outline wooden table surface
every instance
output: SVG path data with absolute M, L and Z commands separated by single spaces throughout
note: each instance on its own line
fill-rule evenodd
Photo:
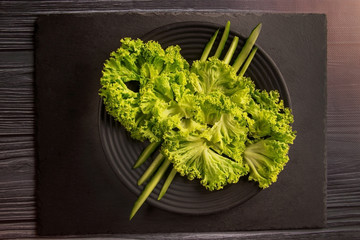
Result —
M 198 233 L 135 235 L 69 236 L 64 238 L 151 239 L 317 239 L 360 239 L 360 1 L 356 0 L 257 0 L 237 1 L 233 0 L 217 1 L 203 1 L 191 0 L 172 2 L 163 0 L 159 1 L 109 1 L 105 0 L 87 1 L 67 0 L 69 1 L 0 1 L 0 239 L 38 239 L 36 232 L 35 165 L 36 151 L 34 137 L 36 124 L 35 120 L 34 73 L 34 31 L 36 18 L 43 14 L 67 13 L 113 12 L 135 10 L 175 10 L 186 11 L 209 10 L 258 11 L 300 13 L 327 13 L 328 30 L 327 129 L 327 227 L 323 229 L 218 233 Z

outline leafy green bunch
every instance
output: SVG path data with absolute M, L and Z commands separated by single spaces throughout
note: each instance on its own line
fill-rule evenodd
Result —
M 151 142 L 143 152 L 133 167 L 138 167 L 161 145 L 160 152 L 137 183 L 140 185 L 152 177 L 137 200 L 131 213 L 132 218 L 164 175 L 169 166 L 173 167 L 162 188 L 159 199 L 163 196 L 177 173 L 191 180 L 199 179 L 201 184 L 210 191 L 222 189 L 225 185 L 238 182 L 241 177 L 247 175 L 249 180 L 257 181 L 260 188 L 268 188 L 275 180 L 288 161 L 289 144 L 293 144 L 295 133 L 292 129 L 293 117 L 290 109 L 285 106 L 278 92 L 257 89 L 253 81 L 244 75 L 257 50 L 254 45 L 261 29 L 261 23 L 253 30 L 235 60 L 230 66 L 239 38 L 235 36 L 224 58 L 219 59 L 229 35 L 230 21 L 226 25 L 214 56 L 208 57 L 220 30 L 216 31 L 206 46 L 201 57 L 191 65 L 180 55 L 180 46 L 171 46 L 164 49 L 155 41 L 144 42 L 139 39 L 134 40 L 129 38 L 122 39 L 120 48 L 111 54 L 110 58 L 105 62 L 101 84 L 100 93 L 108 113 L 121 123 L 130 132 L 132 137 L 142 141 L 146 139 Z

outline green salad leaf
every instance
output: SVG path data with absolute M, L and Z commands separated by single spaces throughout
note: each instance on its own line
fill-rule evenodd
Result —
M 276 182 L 278 174 L 282 171 L 285 165 L 289 159 L 288 155 L 289 145 L 283 142 L 275 140 L 265 139 L 251 144 L 245 149 L 244 154 L 244 158 L 247 164 L 250 168 L 249 180 L 258 181 L 260 188 L 266 188 L 270 186 L 273 182 Z
M 182 79 L 186 79 L 186 72 L 189 72 L 189 63 L 180 55 L 180 48 L 177 46 L 171 46 L 164 50 L 159 43 L 152 41 L 145 43 L 139 39 L 125 38 L 121 40 L 121 46 L 118 50 L 111 53 L 110 58 L 104 63 L 103 75 L 100 81 L 101 85 L 100 93 L 107 111 L 112 116 L 118 121 L 130 132 L 132 137 L 139 140 L 149 139 L 152 143 L 160 140 L 164 130 L 155 125 L 155 120 L 152 112 L 157 111 L 160 115 L 169 103 L 174 97 L 172 87 L 176 88 L 176 84 L 183 84 Z M 148 89 L 152 89 L 152 93 L 149 93 Z M 152 106 L 157 106 L 154 111 Z
M 172 134 L 167 136 L 162 151 L 169 161 L 173 163 L 173 167 L 182 175 L 186 175 L 189 180 L 197 179 L 201 179 L 200 183 L 210 191 L 222 189 L 226 185 L 229 183 L 237 183 L 240 177 L 246 175 L 248 171 L 247 167 L 235 161 L 228 157 L 223 156 L 211 148 L 212 143 L 207 141 L 201 134 L 191 134 L 184 136 L 176 132 L 172 132 Z

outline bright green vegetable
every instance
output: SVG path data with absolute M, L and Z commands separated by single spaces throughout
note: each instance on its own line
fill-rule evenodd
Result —
M 267 139 L 265 140 L 260 140 L 260 141 L 250 145 L 247 147 L 244 153 L 244 158 L 249 166 L 251 170 L 249 176 L 249 180 L 253 180 L 258 182 L 261 188 L 266 188 L 270 186 L 273 182 L 276 182 L 278 174 L 283 170 L 284 166 L 289 160 L 288 153 L 289 148 L 288 144 L 280 141 Z
M 189 72 L 184 70 L 185 71 L 163 77 L 159 77 L 150 80 L 145 86 L 140 89 L 140 101 L 139 105 L 141 110 L 144 114 L 148 114 L 152 116 L 149 122 L 153 127 L 152 130 L 156 136 L 163 136 L 164 133 L 173 129 L 174 128 L 181 128 L 185 121 L 192 118 L 196 111 L 196 102 L 194 102 L 193 94 L 187 86 L 189 80 L 195 78 L 195 75 Z
M 194 91 L 194 92 L 207 95 L 208 94 L 215 91 L 220 91 L 226 95 L 230 96 L 237 90 L 239 83 L 241 79 L 236 76 L 236 72 L 234 70 L 231 66 L 216 58 L 212 57 L 205 61 L 194 61 L 191 68 L 191 72 L 197 75 L 197 78 L 190 79 L 190 82 Z
M 268 187 L 276 180 L 278 175 L 288 161 L 288 151 L 295 138 L 295 133 L 292 129 L 293 116 L 290 109 L 286 108 L 277 91 L 268 91 L 256 89 L 254 82 L 249 78 L 244 76 L 257 50 L 255 43 L 261 29 L 261 23 L 253 30 L 233 64 L 230 64 L 238 44 L 238 37 L 235 36 L 223 60 L 219 59 L 229 35 L 231 22 L 227 22 L 214 56 L 209 56 L 220 30 L 215 32 L 206 46 L 200 60 L 194 61 L 191 67 L 181 55 L 179 46 L 172 46 L 164 50 L 155 42 L 144 43 L 140 40 L 123 39 L 121 48 L 111 54 L 111 58 L 106 62 L 101 81 L 102 87 L 100 91 L 107 111 L 125 126 L 135 139 L 148 140 L 152 143 L 144 150 L 134 167 L 138 167 L 157 149 L 161 142 L 161 152 L 139 180 L 140 185 L 153 175 L 136 202 L 130 216 L 132 218 L 161 179 L 169 165 L 173 167 L 165 182 L 159 196 L 159 200 L 163 197 L 177 173 L 191 180 L 198 179 L 205 188 L 211 191 L 222 189 L 225 185 L 238 182 L 241 176 L 249 175 L 249 180 L 257 181 L 262 189 Z M 131 88 L 130 84 L 135 82 L 137 89 Z
M 152 142 L 154 143 L 150 143 L 143 151 L 135 163 L 133 168 L 137 168 L 143 164 L 150 156 L 159 146 L 162 143 L 160 142 Z
M 230 21 L 228 21 L 226 25 L 221 39 L 217 49 L 214 55 L 214 57 L 219 58 L 225 45 L 226 41 L 227 41 L 230 29 Z
M 144 101 L 139 91 L 150 83 L 156 83 L 158 87 L 169 79 L 175 79 L 177 74 L 182 75 L 188 73 L 189 65 L 186 60 L 182 57 L 178 46 L 171 46 L 164 50 L 157 42 L 151 41 L 145 43 L 138 39 L 134 40 L 127 38 L 121 40 L 122 46 L 116 51 L 111 53 L 110 58 L 104 63 L 103 75 L 100 81 L 101 85 L 100 94 L 104 102 L 107 112 L 117 120 L 130 132 L 132 137 L 139 140 L 149 139 L 151 143 L 161 141 L 162 131 L 157 129 L 159 127 L 154 125 L 151 112 L 144 111 Z M 167 90 L 165 85 L 160 91 L 166 96 Z M 156 105 L 158 103 L 151 103 Z
M 293 122 L 293 116 L 289 108 L 285 108 L 283 101 L 279 99 L 279 93 L 276 91 L 272 91 L 268 92 L 264 90 L 257 89 L 253 91 L 251 100 L 247 110 L 249 116 L 252 116 L 247 118 L 249 131 L 249 135 L 252 139 L 256 140 L 267 139 L 272 139 L 280 141 L 288 144 L 292 144 L 295 137 L 295 133 L 292 129 L 291 125 Z
M 170 185 L 177 173 L 176 169 L 174 168 L 172 168 L 172 169 L 164 183 L 164 184 L 159 194 L 158 199 L 159 200 L 164 196 Z
M 138 185 L 139 185 L 143 184 L 146 180 L 152 176 L 152 175 L 160 165 L 163 161 L 164 160 L 164 156 L 161 153 L 157 155 L 157 156 L 151 164 L 146 170 L 139 180 L 138 181 Z
M 236 59 L 233 65 L 234 68 L 236 72 L 240 69 L 241 65 L 245 62 L 245 60 L 248 56 L 256 41 L 260 33 L 262 26 L 262 24 L 260 23 L 254 28 L 249 37 L 246 41 L 240 53 Z
M 241 70 L 238 75 L 239 77 L 243 77 L 250 64 L 252 60 L 255 55 L 255 54 L 258 49 L 257 47 L 254 47 L 252 51 L 250 53 L 242 68 L 241 69 Z
M 229 48 L 229 49 L 224 58 L 223 61 L 225 64 L 229 64 L 234 53 L 238 44 L 239 39 L 236 35 L 233 39 L 233 40 Z
M 162 164 L 159 169 L 146 186 L 134 204 L 133 208 L 130 215 L 130 220 L 133 218 L 136 213 L 140 208 L 147 198 L 148 197 L 159 182 L 165 173 L 170 164 L 171 163 L 167 160 L 165 160 Z
M 200 59 L 200 61 L 205 61 L 207 59 L 213 45 L 215 41 L 218 34 L 219 30 L 217 30 L 205 47 L 205 48 Z
M 238 181 L 240 177 L 247 174 L 247 167 L 227 157 L 223 156 L 214 150 L 212 148 L 212 144 L 208 142 L 206 138 L 200 134 L 191 134 L 187 136 L 181 136 L 179 133 L 173 132 L 171 136 L 167 136 L 163 148 L 164 155 L 173 163 L 173 167 L 183 176 L 187 175 L 188 180 L 192 180 L 196 178 L 201 179 L 200 183 L 210 191 L 222 189 L 226 184 L 239 182 Z

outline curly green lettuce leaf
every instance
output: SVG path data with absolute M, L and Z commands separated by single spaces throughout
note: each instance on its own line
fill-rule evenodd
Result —
M 253 99 L 250 103 L 246 111 L 249 115 L 248 121 L 249 129 L 249 135 L 253 138 L 257 139 L 261 139 L 268 138 L 278 140 L 292 145 L 296 132 L 292 130 L 293 116 L 290 109 L 285 107 L 283 102 L 280 98 L 279 92 L 273 91 L 258 90 L 254 91 L 252 97 Z
M 191 72 L 199 76 L 191 81 L 191 85 L 195 92 L 204 94 L 208 94 L 214 91 L 220 91 L 226 95 L 232 95 L 237 89 L 238 83 L 240 79 L 237 75 L 233 67 L 225 63 L 225 62 L 214 57 L 212 57 L 205 61 L 194 61 L 191 67 Z
M 105 62 L 103 70 L 103 75 L 100 81 L 102 88 L 98 91 L 105 105 L 107 112 L 123 125 L 131 134 L 133 138 L 140 140 L 148 139 L 152 142 L 160 141 L 162 132 L 154 123 L 154 117 L 151 112 L 146 112 L 142 106 L 141 95 L 139 91 L 153 81 L 160 81 L 157 85 L 164 97 L 172 98 L 172 90 L 168 88 L 167 82 L 171 82 L 171 80 L 179 72 L 188 71 L 189 65 L 187 61 L 182 57 L 178 46 L 171 46 L 164 50 L 158 42 L 150 41 L 145 43 L 139 39 L 125 38 L 121 40 L 122 44 L 120 48 L 110 54 L 110 58 Z M 159 104 L 155 101 L 154 105 Z
M 250 77 L 241 77 L 237 83 L 236 87 L 230 96 L 231 101 L 234 103 L 243 110 L 247 109 L 252 100 L 252 95 L 256 88 L 255 89 L 255 84 Z
M 144 127 L 147 121 L 151 116 L 143 114 L 139 106 L 139 101 L 140 97 L 138 92 L 130 87 L 130 83 L 138 82 L 139 84 L 141 78 L 139 64 L 137 64 L 138 59 L 140 59 L 144 46 L 143 42 L 141 40 L 121 39 L 122 46 L 116 51 L 111 53 L 110 58 L 105 62 L 103 70 L 103 75 L 100 80 L 101 86 L 99 93 L 104 103 L 107 112 L 123 125 L 132 135 L 135 139 L 143 140 L 144 138 L 140 132 L 145 129 Z
M 188 180 L 200 179 L 200 183 L 207 189 L 211 191 L 222 189 L 225 185 L 238 182 L 239 178 L 247 174 L 249 169 L 246 165 L 244 165 L 218 153 L 211 148 L 211 144 L 200 134 L 191 134 L 184 136 L 176 132 L 172 132 L 166 136 L 165 141 L 162 147 L 162 153 L 173 163 L 173 167 L 183 176 L 187 176 Z
M 200 106 L 203 113 L 197 115 L 199 121 L 205 124 L 208 128 L 202 133 L 207 140 L 212 143 L 218 153 L 227 155 L 236 161 L 241 162 L 242 160 L 242 154 L 245 148 L 245 143 L 247 139 L 248 130 L 246 118 L 247 114 L 231 101 L 231 99 L 219 91 L 215 91 L 206 95 L 200 95 L 201 102 Z
M 250 168 L 249 179 L 255 181 L 259 183 L 259 187 L 263 188 L 267 188 L 273 183 L 277 181 L 278 174 L 282 171 L 284 167 L 289 160 L 288 153 L 289 149 L 289 145 L 283 142 L 275 140 L 266 139 L 250 144 L 245 150 L 244 154 L 244 158 L 247 164 Z
M 230 98 L 232 102 L 237 104 L 240 108 L 245 109 L 250 102 L 252 94 L 255 90 L 255 85 L 253 81 L 248 77 L 239 77 L 236 73 L 235 69 L 231 65 L 227 64 L 223 61 L 213 57 L 212 57 L 205 61 L 194 61 L 191 67 L 191 72 L 197 75 L 197 78 L 192 78 L 190 82 L 192 88 L 194 92 L 206 95 L 210 94 L 213 92 L 220 92 Z
M 164 76 L 183 71 L 185 69 L 189 69 L 189 63 L 184 59 L 180 53 L 180 47 L 176 45 L 177 46 L 170 46 L 164 50 L 158 42 L 152 41 L 148 41 L 150 42 L 144 43 L 144 47 L 141 56 L 138 60 L 138 64 L 140 67 L 140 73 L 143 78 L 141 85 L 142 86 L 147 84 L 149 80 L 156 78 L 159 76 Z
M 184 71 L 165 76 L 160 76 L 149 81 L 147 85 L 140 90 L 140 108 L 144 113 L 153 115 L 152 120 L 158 134 L 162 135 L 166 132 L 175 129 L 181 129 L 181 132 L 188 132 L 192 131 L 190 127 L 189 123 L 193 126 L 195 122 L 192 121 L 193 116 L 196 115 L 199 110 L 198 101 L 191 91 L 186 87 L 187 81 L 192 75 L 188 70 L 182 70 Z

